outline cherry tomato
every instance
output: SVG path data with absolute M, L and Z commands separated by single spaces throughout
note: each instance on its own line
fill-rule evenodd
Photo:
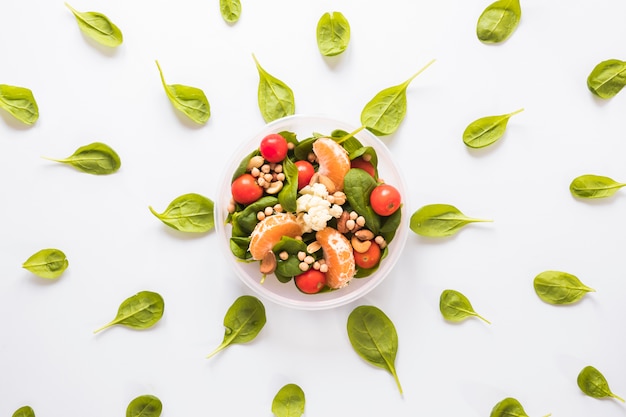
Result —
M 361 268 L 368 269 L 372 268 L 377 265 L 380 259 L 381 255 L 381 250 L 379 245 L 373 242 L 367 251 L 362 253 L 354 251 L 354 256 L 356 265 Z
M 318 270 L 314 269 L 309 269 L 309 270 L 298 275 L 294 279 L 295 283 L 299 290 L 305 293 L 309 294 L 313 294 L 317 293 L 326 286 L 326 275 Z
M 372 177 L 376 177 L 376 172 L 374 167 L 372 163 L 368 161 L 367 161 L 362 157 L 357 157 L 351 161 L 351 168 L 359 168 L 364 170 L 369 173 Z
M 262 139 L 260 145 L 259 149 L 264 159 L 271 163 L 277 163 L 283 161 L 287 155 L 288 151 L 288 144 L 285 138 L 279 134 L 269 134 Z
M 388 184 L 380 184 L 373 189 L 370 195 L 370 203 L 374 211 L 381 216 L 388 216 L 394 213 L 401 205 L 401 196 L 398 190 L 394 187 Z
M 298 191 L 304 187 L 309 184 L 311 179 L 315 172 L 313 165 L 309 162 L 305 160 L 295 161 L 295 165 L 298 170 Z
M 248 173 L 245 173 L 238 177 L 231 185 L 231 191 L 233 198 L 237 203 L 244 204 L 249 204 L 258 200 L 262 196 L 264 191 L 262 187 L 258 185 L 255 177 Z

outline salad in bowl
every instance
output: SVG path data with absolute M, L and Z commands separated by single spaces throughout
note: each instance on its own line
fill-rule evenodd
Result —
M 364 295 L 381 282 L 398 259 L 406 238 L 407 228 L 405 220 L 404 185 L 385 145 L 371 133 L 325 117 L 295 115 L 272 122 L 245 144 L 225 173 L 216 211 L 216 226 L 224 240 L 227 257 L 231 258 L 240 278 L 257 293 L 283 305 L 305 309 L 320 309 L 342 305 Z

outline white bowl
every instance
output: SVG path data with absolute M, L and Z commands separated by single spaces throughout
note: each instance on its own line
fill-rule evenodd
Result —
M 225 223 L 228 215 L 228 205 L 231 199 L 231 183 L 232 175 L 243 159 L 259 146 L 261 139 L 271 133 L 290 131 L 296 133 L 298 140 L 306 139 L 314 133 L 329 134 L 334 130 L 339 129 L 353 133 L 357 127 L 324 116 L 294 115 L 271 122 L 245 142 L 233 156 L 226 169 L 220 182 L 221 186 L 216 200 L 215 215 L 216 229 L 224 255 L 231 263 L 240 279 L 251 289 L 263 298 L 288 307 L 307 310 L 318 310 L 338 307 L 358 299 L 371 291 L 385 279 L 400 257 L 407 238 L 409 215 L 407 209 L 406 187 L 387 147 L 375 135 L 364 129 L 354 136 L 365 146 L 372 146 L 377 152 L 379 177 L 399 190 L 402 196 L 402 220 L 394 238 L 389 244 L 388 255 L 382 260 L 378 269 L 368 277 L 352 279 L 347 287 L 336 290 L 314 294 L 306 294 L 298 290 L 293 280 L 282 284 L 273 274 L 267 276 L 262 283 L 262 275 L 259 270 L 259 262 L 244 262 L 235 257 L 230 250 L 231 225 Z

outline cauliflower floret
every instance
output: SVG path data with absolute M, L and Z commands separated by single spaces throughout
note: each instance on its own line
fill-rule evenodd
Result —
M 317 183 L 315 184 L 306 186 L 299 192 L 302 194 L 296 201 L 297 206 L 296 210 L 298 214 L 297 218 L 304 232 L 319 231 L 326 227 L 327 222 L 334 217 L 339 218 L 344 210 L 339 205 L 330 203 L 327 199 L 328 195 L 328 191 L 323 184 Z

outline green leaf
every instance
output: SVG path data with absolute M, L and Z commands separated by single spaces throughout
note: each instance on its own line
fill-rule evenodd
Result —
M 107 175 L 115 172 L 121 167 L 121 161 L 117 153 L 105 143 L 95 142 L 79 148 L 70 156 L 64 159 L 43 158 L 53 161 L 70 165 L 83 172 L 95 175 Z
M 233 344 L 247 343 L 253 340 L 263 328 L 266 322 L 266 317 L 265 308 L 262 302 L 254 296 L 245 295 L 236 299 L 227 312 L 224 318 L 225 333 L 222 343 L 212 352 L 206 358 L 210 358 L 225 348 Z
M 204 233 L 214 229 L 214 204 L 212 200 L 199 194 L 193 193 L 188 193 L 175 198 L 168 206 L 163 213 L 159 214 L 152 207 L 148 207 L 152 213 L 165 224 L 179 231 L 191 233 Z
M 369 202 L 369 197 L 372 191 L 379 183 L 373 177 L 363 170 L 359 169 L 350 169 L 344 178 L 344 191 L 347 200 L 352 208 L 358 213 L 364 217 L 368 229 L 375 234 L 379 234 L 380 225 L 381 221 L 380 216 L 375 213 Z
M 479 40 L 485 43 L 499 43 L 509 38 L 518 26 L 521 16 L 521 9 L 519 0 L 498 0 L 491 4 L 483 11 L 478 20 L 476 32 Z
M 361 113 L 361 124 L 377 136 L 383 136 L 392 134 L 398 129 L 406 114 L 407 106 L 406 91 L 410 83 L 435 61 L 432 60 L 410 78 L 401 84 L 384 89 L 378 93 L 366 104 Z
M 476 219 L 467 217 L 454 206 L 445 204 L 434 204 L 424 206 L 414 212 L 410 219 L 410 229 L 414 232 L 419 235 L 430 237 L 442 237 L 454 235 L 462 228 L 470 223 L 477 222 L 491 222 L 491 220 Z
M 319 20 L 317 25 L 316 36 L 318 47 L 321 54 L 325 56 L 334 56 L 343 53 L 348 46 L 350 39 L 350 26 L 348 21 L 342 13 L 335 11 L 335 12 L 323 14 Z
M 395 367 L 395 362 L 398 346 L 398 336 L 393 322 L 379 309 L 373 306 L 358 306 L 349 315 L 347 323 L 347 332 L 352 346 L 359 356 L 369 363 L 377 367 L 387 370 L 394 378 L 401 394 L 402 388 Z
M 440 297 L 440 310 L 444 318 L 449 321 L 458 322 L 472 316 L 477 317 L 489 324 L 491 323 L 488 320 L 476 313 L 467 297 L 461 293 L 455 290 L 448 289 L 443 291 Z
M 554 271 L 544 271 L 536 276 L 533 283 L 535 291 L 542 300 L 548 303 L 558 305 L 575 303 L 581 299 L 589 292 L 594 292 L 595 290 L 585 285 L 575 276 L 566 272 Z
M 596 398 L 605 398 L 609 397 L 614 398 L 624 403 L 624 399 L 611 392 L 608 382 L 601 372 L 592 366 L 587 366 L 581 370 L 577 378 L 577 383 L 582 392 L 589 396 Z
M 114 325 L 123 325 L 130 328 L 137 329 L 146 329 L 151 327 L 157 323 L 161 318 L 164 312 L 164 300 L 158 293 L 147 291 L 142 291 L 130 297 L 123 301 L 118 310 L 116 317 L 109 323 L 94 331 L 95 334 Z
M 504 135 L 510 117 L 523 111 L 523 108 L 508 114 L 489 116 L 477 119 L 468 125 L 463 134 L 463 141 L 468 147 L 475 148 L 480 148 L 488 146 L 494 143 Z
M 302 389 L 297 384 L 287 384 L 280 389 L 275 396 L 272 403 L 272 413 L 277 417 L 299 417 L 303 415 L 305 407 L 305 395 Z
M 12 417 L 35 417 L 35 414 L 33 409 L 29 406 L 23 406 L 18 409 L 13 413 Z
M 129 404 L 126 411 L 126 417 L 160 417 L 162 410 L 162 403 L 158 397 L 151 395 L 142 395 L 132 400 Z
M 242 12 L 240 0 L 220 0 L 220 10 L 222 18 L 228 23 L 234 23 L 238 21 Z
M 601 62 L 594 67 L 587 79 L 587 86 L 592 93 L 600 98 L 607 99 L 611 98 L 618 94 L 626 84 L 626 62 L 615 59 L 610 59 Z
M 260 78 L 258 88 L 258 103 L 262 116 L 267 123 L 277 119 L 295 114 L 295 100 L 293 92 L 290 87 L 280 80 L 270 74 L 263 69 L 254 55 L 253 56 Z
M 184 114 L 193 121 L 198 124 L 204 124 L 210 119 L 210 105 L 204 92 L 200 88 L 177 84 L 166 84 L 160 64 L 155 60 L 159 72 L 162 84 L 168 98 L 175 108 Z
M 66 270 L 69 264 L 65 254 L 61 250 L 55 249 L 44 249 L 37 252 L 31 256 L 23 263 L 22 267 L 42 278 L 51 279 L 57 279 Z
M 626 185 L 626 183 L 619 183 L 608 177 L 588 174 L 577 177 L 570 183 L 570 191 L 572 195 L 576 197 L 588 199 L 605 198 L 610 197 L 617 193 L 617 191 Z
M 122 44 L 123 40 L 123 36 L 121 30 L 107 18 L 104 14 L 97 12 L 80 12 L 71 7 L 68 3 L 64 3 L 67 7 L 74 15 L 81 31 L 86 35 L 95 41 L 105 46 L 112 47 L 116 47 Z
M 278 194 L 278 200 L 284 210 L 290 212 L 295 212 L 297 207 L 298 177 L 298 170 L 294 163 L 287 157 L 282 163 L 283 169 L 285 176 L 284 186 Z
M 504 399 L 496 404 L 493 408 L 491 412 L 490 417 L 528 417 L 528 416 L 519 401 L 514 398 L 509 398 Z
M 39 113 L 38 106 L 31 90 L 27 88 L 23 87 L 0 84 L 0 107 L 10 113 L 15 118 L 24 124 L 31 125 L 35 123 L 39 117 Z

